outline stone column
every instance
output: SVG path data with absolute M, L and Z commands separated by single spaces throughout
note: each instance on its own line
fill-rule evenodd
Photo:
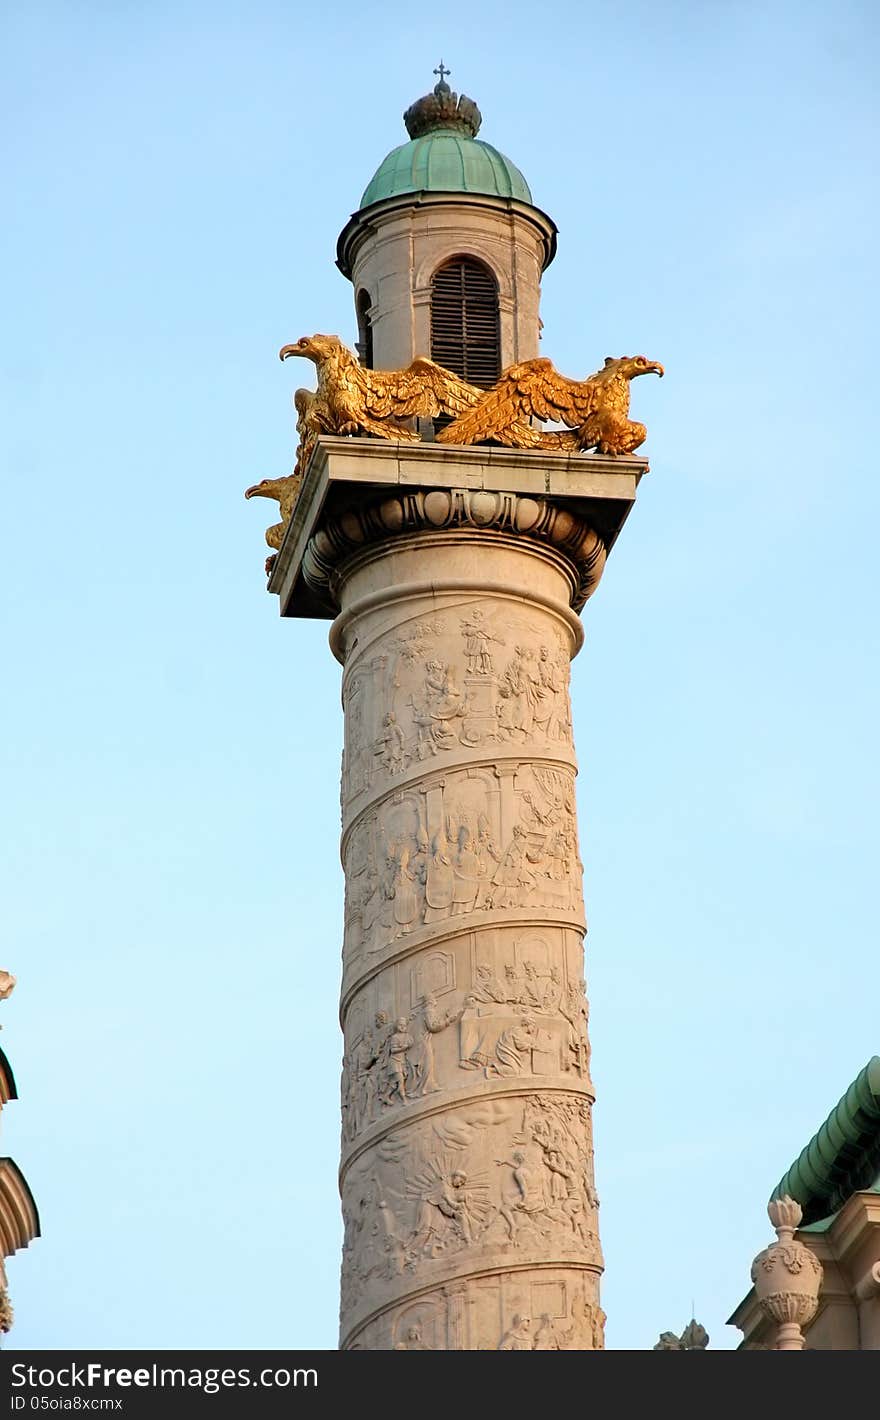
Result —
M 419 463 L 420 489 L 371 487 L 371 497 L 352 499 L 353 460 L 365 460 L 374 479 L 388 451 L 367 441 L 339 445 L 335 491 L 331 456 L 309 475 L 312 508 L 299 509 L 271 585 L 294 616 L 309 596 L 338 607 L 330 642 L 343 667 L 342 857 L 346 886 L 341 1013 L 344 1041 L 340 1186 L 344 1219 L 340 1346 L 345 1349 L 590 1349 L 603 1344 L 598 1282 L 602 1267 L 593 1165 L 592 1104 L 583 947 L 585 924 L 575 808 L 575 761 L 568 687 L 569 663 L 583 641 L 577 609 L 599 579 L 607 547 L 591 519 L 548 500 L 484 486 L 514 482 L 510 469 L 488 470 L 489 450 L 466 451 L 483 488 L 453 487 L 454 458 L 428 445 L 406 452 Z M 337 517 L 327 515 L 343 481 L 350 489 Z M 561 475 L 567 461 L 543 460 Z

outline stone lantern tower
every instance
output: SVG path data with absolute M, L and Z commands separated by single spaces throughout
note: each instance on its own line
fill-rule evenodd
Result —
M 340 1343 L 342 1349 L 594 1349 L 604 1345 L 599 1283 L 602 1267 L 593 1161 L 593 1102 L 583 944 L 585 930 L 568 666 L 583 642 L 580 612 L 595 587 L 648 464 L 631 454 L 587 453 L 589 430 L 539 439 L 528 419 L 499 441 L 455 441 L 449 420 L 422 413 L 418 424 L 357 424 L 358 390 L 379 410 L 379 393 L 437 381 L 472 408 L 509 365 L 538 356 L 540 276 L 554 254 L 556 230 L 509 159 L 476 138 L 481 118 L 474 102 L 451 93 L 442 67 L 437 88 L 406 111 L 409 140 L 384 159 L 339 240 L 338 265 L 353 284 L 361 368 L 333 337 L 305 337 L 281 354 L 306 354 L 319 365 L 319 392 L 297 394 L 302 440 L 296 478 L 249 490 L 294 503 L 289 518 L 266 536 L 278 550 L 268 583 L 284 617 L 326 617 L 341 672 L 345 724 L 341 795 L 345 904 L 340 1017 L 344 1034 L 340 1186 L 344 1219 Z M 632 374 L 661 368 L 635 356 Z
M 476 136 L 483 120 L 475 102 L 452 93 L 442 74 L 433 92 L 412 104 L 403 117 L 410 140 L 387 155 L 364 192 L 361 205 L 340 234 L 336 263 L 354 285 L 361 360 L 378 368 L 403 368 L 418 354 L 430 354 L 441 363 L 479 384 L 490 385 L 509 364 L 538 356 L 540 277 L 556 252 L 556 226 L 533 202 L 526 180 L 510 160 Z

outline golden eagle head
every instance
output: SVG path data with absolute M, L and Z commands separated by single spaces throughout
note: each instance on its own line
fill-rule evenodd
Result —
M 244 498 L 249 499 L 255 496 L 270 497 L 277 497 L 276 488 L 277 480 L 265 479 L 255 485 L 251 486 L 245 490 Z
M 279 353 L 279 358 L 283 361 L 292 356 L 298 356 L 308 358 L 318 365 L 327 359 L 346 349 L 337 336 L 316 334 L 312 336 L 304 336 L 294 343 L 282 347 Z
M 664 367 L 658 362 L 651 361 L 640 355 L 631 357 L 622 357 L 618 359 L 611 357 L 606 357 L 605 364 L 605 370 L 611 373 L 610 367 L 615 366 L 614 373 L 621 375 L 628 380 L 647 373 L 657 373 L 661 378 L 664 373 Z

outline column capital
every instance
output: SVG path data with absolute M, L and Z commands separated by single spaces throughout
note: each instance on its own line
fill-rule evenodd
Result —
M 564 559 L 572 568 L 571 608 L 578 612 L 598 584 L 606 558 L 634 502 L 639 481 L 649 465 L 635 456 L 610 456 L 487 447 L 463 447 L 324 436 L 318 441 L 268 586 L 278 596 L 283 617 L 330 618 L 339 610 L 333 581 L 340 566 L 366 548 L 408 535 L 433 533 L 506 537 Z

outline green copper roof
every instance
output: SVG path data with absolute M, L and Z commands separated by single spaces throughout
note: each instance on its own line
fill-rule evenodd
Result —
M 515 204 L 516 220 L 530 222 L 539 232 L 543 250 L 542 269 L 555 257 L 557 229 L 551 219 L 534 205 L 528 184 L 519 169 L 500 151 L 477 138 L 483 118 L 476 103 L 465 95 L 454 93 L 444 79 L 450 72 L 442 62 L 434 72 L 441 78 L 432 91 L 413 102 L 403 116 L 409 140 L 386 155 L 364 192 L 358 208 L 344 227 L 337 244 L 337 264 L 345 276 L 353 280 L 353 264 L 361 245 L 384 213 L 395 213 L 400 205 L 421 202 L 442 208 L 446 199 L 487 198 Z
M 448 128 L 438 128 L 395 148 L 382 162 L 362 195 L 360 209 L 400 194 L 422 192 L 466 193 L 511 198 L 532 205 L 530 189 L 519 169 L 505 156 L 489 144 Z
M 858 1076 L 773 1191 L 771 1198 L 790 1196 L 802 1205 L 805 1225 L 814 1224 L 838 1211 L 854 1192 L 874 1190 L 880 1175 L 880 1057 L 874 1056 Z

